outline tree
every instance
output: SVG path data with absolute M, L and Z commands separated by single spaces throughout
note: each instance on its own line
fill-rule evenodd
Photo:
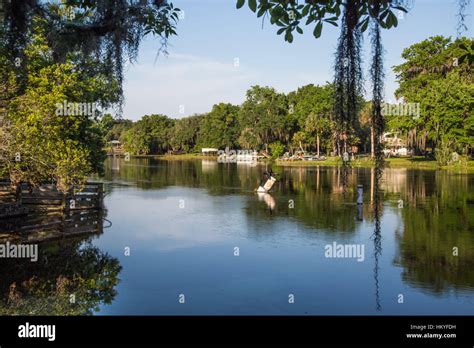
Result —
M 347 134 L 351 128 L 355 128 L 355 123 L 361 107 L 360 98 L 362 91 L 361 46 L 362 33 L 368 28 L 370 21 L 374 24 L 371 32 L 373 40 L 373 60 L 371 70 L 374 98 L 373 123 L 377 124 L 376 131 L 377 135 L 383 131 L 383 119 L 380 111 L 383 70 L 381 57 L 382 51 L 380 32 L 380 27 L 389 29 L 398 25 L 397 15 L 393 14 L 395 10 L 408 12 L 403 6 L 404 0 L 391 0 L 387 1 L 379 0 L 369 1 L 357 0 L 307 1 L 303 3 L 298 0 L 248 0 L 248 6 L 259 17 L 266 15 L 270 18 L 270 23 L 280 27 L 277 32 L 278 35 L 285 33 L 284 38 L 289 43 L 293 42 L 293 32 L 303 34 L 302 22 L 306 19 L 305 25 L 314 25 L 313 36 L 318 39 L 321 35 L 324 22 L 337 26 L 340 19 L 341 32 L 338 42 L 336 55 L 334 85 L 335 83 L 335 91 L 334 110 L 339 133 Z M 378 141 L 377 152 L 377 158 L 381 161 L 381 152 L 380 141 Z M 237 0 L 237 8 L 241 8 L 245 4 L 245 0 Z M 341 137 L 337 136 L 339 142 Z
M 243 128 L 240 135 L 238 139 L 238 143 L 242 148 L 247 149 L 257 149 L 260 143 L 259 137 L 256 133 L 252 127 L 247 127 Z
M 317 156 L 320 157 L 320 135 L 324 132 L 330 130 L 330 124 L 329 119 L 319 116 L 313 113 L 306 119 L 305 126 L 305 132 L 312 136 L 316 135 L 316 146 Z
M 200 131 L 205 115 L 195 115 L 190 117 L 185 117 L 181 119 L 176 120 L 174 127 L 172 131 L 171 140 L 171 145 L 174 150 L 182 150 L 188 152 L 194 150 L 197 144 L 198 140 L 198 135 Z
M 284 152 L 284 145 L 279 141 L 277 141 L 269 145 L 270 150 L 272 159 L 275 159 L 281 156 Z
M 308 134 L 303 131 L 299 131 L 295 133 L 294 134 L 292 140 L 292 146 L 295 147 L 299 147 L 300 150 L 303 151 L 305 150 L 305 147 L 302 145 L 307 143 L 307 135 Z
M 33 186 L 51 180 L 63 191 L 80 188 L 90 174 L 102 171 L 105 157 L 104 146 L 104 133 L 110 125 L 110 120 L 98 123 L 99 113 L 97 106 L 105 108 L 122 103 L 122 66 L 125 57 L 132 60 L 136 57 L 141 40 L 149 33 L 160 36 L 165 50 L 168 37 L 176 35 L 175 31 L 179 10 L 166 1 L 112 1 L 66 0 L 61 2 L 32 0 L 24 1 L 1 0 L 2 14 L 2 25 L 0 29 L 1 68 L 0 85 L 2 89 L 0 108 L 2 115 L 0 156 L 2 162 L 0 175 L 9 175 L 12 183 L 27 182 Z M 89 105 L 93 115 L 71 114 L 68 105 Z M 64 101 L 64 108 L 59 116 L 58 108 Z
M 99 126 L 103 133 L 106 134 L 111 131 L 116 122 L 114 118 L 111 114 L 107 113 L 108 114 L 104 114 L 98 123 Z
M 130 120 L 122 119 L 118 119 L 120 120 L 114 120 L 114 124 L 106 134 L 105 137 L 106 137 L 106 141 L 118 140 L 122 141 L 124 136 L 125 132 L 133 126 L 133 122 Z
M 122 105 L 123 62 L 127 59 L 132 60 L 136 58 L 141 40 L 148 34 L 160 36 L 162 46 L 159 53 L 165 51 L 168 37 L 174 36 L 180 10 L 166 0 L 119 0 L 90 1 L 86 0 L 42 1 L 36 0 L 18 1 L 0 0 L 2 7 L 0 33 L 1 64 L 0 87 L 1 136 L 0 156 L 1 160 L 0 175 L 9 175 L 13 183 L 26 182 L 34 186 L 51 180 L 63 191 L 80 188 L 90 174 L 102 171 L 105 157 L 104 144 L 105 134 L 111 124 L 108 118 L 98 124 L 100 113 L 96 106 L 104 108 Z M 68 103 L 93 104 L 91 110 L 98 115 L 91 118 L 74 115 L 57 115 L 58 106 L 64 102 L 65 109 Z M 152 151 L 162 149 L 168 145 L 151 143 Z
M 332 137 L 331 126 L 331 121 L 333 117 L 334 91 L 333 86 L 328 83 L 323 86 L 308 85 L 298 88 L 297 92 L 291 92 L 288 96 L 290 107 L 293 111 L 293 115 L 300 129 L 304 130 L 307 134 L 307 139 L 316 138 L 316 146 L 318 157 L 320 153 L 320 137 L 323 135 L 328 137 Z
M 129 152 L 132 155 L 148 155 L 151 151 L 150 147 L 151 141 L 151 136 L 143 123 L 139 123 L 140 121 L 136 123 L 122 135 L 121 140 L 124 146 L 125 151 Z
M 359 115 L 359 123 L 365 139 L 368 137 L 364 136 L 367 134 L 365 130 L 369 127 L 369 136 L 371 159 L 375 158 L 375 138 L 374 127 L 372 123 L 372 115 L 373 111 L 371 102 L 366 102 L 363 107 Z
M 240 128 L 238 122 L 239 107 L 231 104 L 219 103 L 221 104 L 214 105 L 210 113 L 206 114 L 202 121 L 201 127 L 199 133 L 199 143 L 201 147 L 232 148 L 236 147 L 238 138 L 240 133 Z
M 305 25 L 313 25 L 312 31 L 314 38 L 320 38 L 324 23 L 337 26 L 337 21 L 340 19 L 344 9 L 348 4 L 353 3 L 355 7 L 357 22 L 363 31 L 367 30 L 368 23 L 371 18 L 375 19 L 385 28 L 389 29 L 398 25 L 397 17 L 394 13 L 395 10 L 407 11 L 401 5 L 404 1 L 373 1 L 351 0 L 345 2 L 341 0 L 320 1 L 276 0 L 248 0 L 248 5 L 252 12 L 256 12 L 258 17 L 266 16 L 270 19 L 270 23 L 280 27 L 276 34 L 280 35 L 285 33 L 284 38 L 289 43 L 293 42 L 295 30 L 298 34 L 303 34 L 303 21 L 306 20 Z M 236 0 L 236 6 L 238 9 L 242 8 L 246 1 L 244 0 Z M 375 12 L 377 3 L 380 3 L 380 8 Z
M 161 38 L 162 46 L 161 50 L 166 52 L 166 42 L 169 37 L 176 34 L 176 26 L 179 16 L 180 9 L 174 7 L 172 2 L 164 0 L 145 0 L 141 1 L 127 0 L 105 0 L 101 1 L 83 0 L 43 1 L 38 0 L 16 1 L 2 0 L 4 12 L 5 43 L 11 61 L 17 59 L 24 60 L 25 56 L 24 50 L 35 26 L 35 21 L 41 21 L 47 29 L 47 44 L 51 51 L 55 63 L 61 63 L 72 53 L 77 55 L 77 64 L 87 68 L 92 60 L 95 64 L 103 67 L 109 81 L 118 81 L 119 99 L 116 101 L 120 104 L 122 100 L 123 64 L 125 57 L 133 61 L 137 56 L 139 47 L 143 37 L 149 34 L 155 35 Z M 23 77 L 28 73 L 23 63 L 20 67 L 19 81 L 26 87 Z
M 164 115 L 145 115 L 130 128 L 125 133 L 122 137 L 125 149 L 132 154 L 138 155 L 157 154 L 161 154 L 167 151 L 171 148 L 171 133 L 174 126 L 174 120 L 171 119 Z
M 240 110 L 239 117 L 239 122 L 242 128 L 241 140 L 240 145 L 248 145 L 251 147 L 260 148 L 262 144 L 268 153 L 268 144 L 278 140 L 288 142 L 290 135 L 287 127 L 290 121 L 288 114 L 287 100 L 284 94 L 277 93 L 275 89 L 268 87 L 262 87 L 257 85 L 250 88 L 247 92 L 247 97 Z
M 471 150 L 474 143 L 473 120 L 473 83 L 472 64 L 467 58 L 461 61 L 460 57 L 464 55 L 464 47 L 474 45 L 474 39 L 460 38 L 453 42 L 449 39 L 441 36 L 435 36 L 411 46 L 403 51 L 402 56 L 406 62 L 394 67 L 399 86 L 396 92 L 397 97 L 402 97 L 407 102 L 420 104 L 420 118 L 416 119 L 400 116 L 389 119 L 389 126 L 410 132 L 415 135 L 414 144 L 420 144 L 420 136 L 423 143 L 429 142 L 433 148 L 440 147 L 446 147 L 451 151 L 461 151 L 467 153 Z
M 4 161 L 1 175 L 9 175 L 14 185 L 24 181 L 32 185 L 53 181 L 63 192 L 74 188 L 79 189 L 90 174 L 102 171 L 105 154 L 102 150 L 104 146 L 102 133 L 96 122 L 100 113 L 93 101 L 100 99 L 106 104 L 114 100 L 113 87 L 109 85 L 103 74 L 97 73 L 93 77 L 89 71 L 77 70 L 72 57 L 61 63 L 54 63 L 45 36 L 45 28 L 40 21 L 34 28 L 35 34 L 25 50 L 28 72 L 26 76 L 28 87 L 24 92 L 10 95 L 4 107 L 5 111 L 1 143 L 3 144 L 0 156 Z M 78 109 L 78 104 L 88 107 Z M 10 71 L 14 71 L 14 67 L 9 66 Z M 68 105 L 67 109 L 62 107 Z

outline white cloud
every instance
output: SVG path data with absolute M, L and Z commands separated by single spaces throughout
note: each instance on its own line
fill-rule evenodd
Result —
M 233 59 L 227 62 L 218 61 L 208 58 L 184 54 L 171 54 L 166 58 L 160 57 L 156 64 L 139 64 L 130 66 L 126 74 L 125 88 L 125 98 L 124 117 L 135 120 L 146 114 L 157 113 L 162 113 L 172 117 L 182 117 L 198 112 L 209 112 L 213 105 L 220 102 L 229 102 L 239 104 L 243 101 L 246 91 L 253 81 L 258 80 L 258 73 L 250 71 L 242 64 L 235 68 Z M 184 115 L 179 112 L 180 105 L 184 105 Z

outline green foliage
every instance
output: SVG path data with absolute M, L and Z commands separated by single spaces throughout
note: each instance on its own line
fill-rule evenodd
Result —
M 449 162 L 451 157 L 451 152 L 448 145 L 445 143 L 443 143 L 435 149 L 435 156 L 438 166 L 444 166 L 448 165 Z
M 114 117 L 110 114 L 104 114 L 98 123 L 98 125 L 103 133 L 106 134 L 111 131 L 114 126 L 116 121 Z
M 271 155 L 273 159 L 277 159 L 278 158 L 283 154 L 285 149 L 283 144 L 279 141 L 276 141 L 269 145 Z
M 25 57 L 24 50 L 34 31 L 36 21 L 41 21 L 47 29 L 47 44 L 52 53 L 53 63 L 61 63 L 71 54 L 77 56 L 77 63 L 84 66 L 95 65 L 103 67 L 103 72 L 109 82 L 115 81 L 119 92 L 119 97 L 115 102 L 121 105 L 122 100 L 123 64 L 127 59 L 132 60 L 136 59 L 141 41 L 145 36 L 149 34 L 159 37 L 162 45 L 159 52 L 166 52 L 167 39 L 176 34 L 176 27 L 181 9 L 174 7 L 173 2 L 152 0 L 138 1 L 130 0 L 116 1 L 110 0 L 94 1 L 74 0 L 58 1 L 54 0 L 44 1 L 37 0 L 21 1 L 10 1 L 2 0 L 5 11 L 5 44 L 12 58 Z M 22 64 L 19 76 L 26 74 L 28 70 Z M 26 86 L 26 80 L 19 79 L 22 86 Z
M 300 127 L 304 127 L 307 117 L 311 114 L 317 115 L 321 117 L 329 118 L 332 112 L 334 99 L 334 92 L 332 84 L 327 83 L 325 86 L 316 86 L 312 84 L 301 87 L 296 91 L 289 93 L 288 98 L 289 106 L 293 108 L 293 114 Z
M 106 139 L 107 141 L 118 140 L 123 140 L 123 137 L 127 130 L 131 128 L 133 124 L 133 122 L 129 120 L 121 119 L 119 120 L 115 120 L 112 127 L 107 131 L 106 135 Z
M 247 92 L 247 98 L 241 106 L 222 103 L 214 105 L 210 113 L 173 120 L 161 116 L 161 123 L 153 123 L 147 115 L 137 122 L 125 121 L 115 123 L 108 133 L 108 141 L 119 138 L 124 144 L 126 150 L 135 155 L 160 154 L 169 150 L 189 152 L 198 152 L 204 147 L 239 149 L 270 150 L 273 156 L 280 156 L 286 149 L 309 148 L 317 149 L 320 143 L 321 149 L 328 150 L 333 141 L 335 124 L 332 116 L 333 87 L 330 83 L 323 86 L 308 85 L 286 95 L 282 94 L 269 87 L 253 86 Z M 159 146 L 151 146 L 154 140 Z M 103 119 L 102 123 L 109 121 Z
M 394 67 L 399 84 L 396 95 L 403 98 L 405 102 L 420 103 L 421 118 L 417 119 L 399 116 L 391 118 L 388 123 L 392 129 L 398 129 L 406 132 L 410 131 L 426 138 L 433 149 L 441 143 L 449 147 L 451 151 L 460 151 L 465 152 L 472 148 L 474 141 L 474 115 L 473 111 L 474 101 L 474 94 L 472 64 L 468 59 L 460 59 L 466 55 L 465 48 L 473 45 L 474 40 L 466 38 L 460 38 L 453 42 L 449 39 L 441 36 L 436 36 L 415 44 L 404 50 L 402 56 L 406 62 Z
M 0 134 L 1 139 L 0 156 L 4 160 L 0 175 L 9 175 L 13 183 L 26 182 L 34 185 L 52 181 L 64 192 L 74 187 L 81 187 L 91 173 L 102 171 L 105 154 L 102 150 L 104 146 L 102 130 L 98 123 L 99 111 L 91 104 L 101 99 L 103 106 L 114 100 L 113 88 L 103 74 L 97 73 L 93 74 L 89 71 L 76 68 L 75 62 L 70 56 L 62 63 L 54 63 L 45 36 L 44 22 L 38 21 L 30 43 L 25 49 L 26 58 L 24 63 L 29 73 L 25 76 L 28 88 L 23 92 L 10 95 L 5 105 L 6 116 Z M 90 104 L 89 110 L 97 114 L 95 118 L 91 115 L 58 113 L 58 106 L 64 102 Z
M 247 97 L 240 110 L 239 117 L 239 123 L 243 130 L 239 143 L 242 147 L 257 149 L 262 149 L 262 146 L 267 149 L 268 144 L 277 140 L 282 140 L 287 142 L 289 140 L 288 127 L 290 120 L 288 113 L 287 100 L 284 94 L 277 93 L 275 89 L 268 87 L 262 87 L 257 85 L 250 88 L 247 92 Z
M 303 34 L 303 26 L 315 26 L 312 30 L 313 35 L 316 39 L 320 37 L 325 23 L 337 26 L 345 3 L 341 0 L 322 1 L 282 0 L 249 0 L 247 3 L 252 12 L 257 13 L 257 17 L 265 16 L 269 18 L 271 24 L 279 27 L 277 34 L 280 35 L 284 33 L 284 40 L 292 44 L 295 30 L 298 34 Z M 358 26 L 363 33 L 368 27 L 369 20 L 372 19 L 376 20 L 382 28 L 389 29 L 398 25 L 397 17 L 394 12 L 396 10 L 407 12 L 407 9 L 402 5 L 402 1 L 393 0 L 391 1 L 380 1 L 378 11 L 376 2 L 372 1 L 356 1 L 357 9 Z M 236 6 L 238 10 L 244 6 L 246 0 L 237 0 Z
M 0 287 L 0 315 L 90 315 L 99 310 L 101 304 L 110 304 L 117 295 L 115 288 L 119 281 L 118 276 L 121 270 L 119 260 L 101 251 L 89 242 L 62 242 L 60 247 L 53 245 L 43 245 L 37 262 L 27 265 L 21 260 L 12 260 L 0 268 L 0 274 L 3 281 Z M 73 294 L 75 301 L 70 301 Z
M 303 151 L 306 149 L 308 141 L 307 135 L 308 134 L 303 131 L 298 131 L 293 135 L 292 140 L 291 146 L 294 148 L 298 148 L 299 150 Z
M 199 132 L 199 145 L 203 147 L 226 148 L 224 147 L 234 148 L 237 146 L 237 142 L 240 132 L 240 128 L 238 122 L 239 107 L 230 104 L 220 103 L 221 104 L 214 105 L 210 113 L 209 113 L 203 118 Z
M 123 134 L 122 138 L 125 149 L 127 151 L 134 155 L 158 154 L 166 152 L 170 148 L 171 142 L 171 130 L 174 125 L 174 121 L 166 116 L 162 115 L 145 115 Z
M 194 115 L 194 116 L 182 118 L 183 119 L 176 120 L 174 127 L 172 131 L 171 140 L 171 145 L 173 150 L 189 152 L 194 150 L 197 145 L 198 137 L 201 129 L 201 125 L 206 117 L 205 115 Z
M 305 135 L 299 134 L 294 142 L 299 148 L 302 143 L 310 145 L 316 145 L 317 137 L 324 137 L 323 142 L 327 143 L 327 139 L 331 137 L 333 125 L 332 121 L 333 117 L 334 89 L 332 84 L 327 83 L 326 85 L 322 86 L 307 85 L 300 88 L 296 92 L 291 92 L 288 96 L 290 107 L 293 111 L 293 116 L 299 128 Z

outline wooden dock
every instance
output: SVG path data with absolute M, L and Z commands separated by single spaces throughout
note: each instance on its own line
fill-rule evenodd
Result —
M 76 211 L 48 214 L 43 213 L 29 214 L 25 217 L 4 219 L 0 220 L 0 242 L 8 240 L 20 243 L 37 243 L 52 240 L 69 238 L 74 236 L 92 234 L 101 234 L 103 231 L 103 212 L 95 210 L 88 210 L 84 211 Z
M 51 185 L 44 185 L 40 187 L 31 189 L 24 184 L 15 189 L 7 182 L 0 182 L 0 240 L 14 240 L 21 243 L 30 243 L 41 242 L 46 240 L 66 238 L 77 235 L 102 233 L 103 220 L 105 212 L 103 208 L 103 183 L 88 183 L 81 192 L 73 194 L 64 194 Z
M 103 208 L 103 183 L 87 183 L 81 192 L 66 194 L 56 189 L 54 185 L 44 185 L 34 188 L 29 188 L 25 183 L 15 189 L 9 182 L 0 182 L 0 206 L 15 205 L 24 207 L 31 211 L 63 211 L 76 210 L 99 209 Z

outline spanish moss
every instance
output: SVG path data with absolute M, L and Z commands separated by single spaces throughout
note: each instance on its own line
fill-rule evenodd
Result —
M 23 62 L 24 56 L 23 52 L 27 43 L 25 38 L 33 32 L 36 24 L 41 22 L 47 34 L 48 45 L 52 50 L 52 56 L 56 62 L 61 63 L 72 57 L 80 68 L 83 65 L 89 67 L 92 58 L 98 65 L 97 71 L 91 71 L 91 74 L 104 74 L 116 93 L 116 99 L 113 103 L 121 107 L 123 100 L 123 65 L 126 60 L 132 61 L 136 60 L 140 43 L 144 36 L 150 33 L 159 36 L 166 47 L 166 39 L 172 35 L 176 35 L 175 28 L 180 10 L 175 8 L 165 0 L 104 0 L 90 3 L 66 0 L 59 2 L 44 3 L 38 0 L 12 1 L 1 0 L 3 4 L 5 21 L 4 25 L 6 46 L 12 60 L 19 59 Z M 22 69 L 18 69 L 20 78 Z M 27 65 L 23 63 L 20 68 Z M 112 105 L 101 105 L 108 107 Z M 21 85 L 22 81 L 17 81 Z
M 340 131 L 346 135 L 349 130 L 356 120 L 361 105 L 359 100 L 363 90 L 363 85 L 361 65 L 361 44 L 362 34 L 357 26 L 358 22 L 358 0 L 347 0 L 344 7 L 344 11 L 336 55 L 335 70 L 335 113 L 336 119 L 341 127 Z
M 380 220 L 380 212 L 377 208 L 374 211 L 374 217 L 375 227 L 373 236 L 374 248 L 374 271 L 373 269 L 375 288 L 375 292 L 376 310 L 379 311 L 381 310 L 380 294 L 379 275 L 379 269 L 380 271 L 379 263 L 379 259 L 382 253 L 381 223 Z M 376 192 L 379 188 L 379 184 L 377 180 L 375 180 L 375 185 Z M 378 205 L 376 201 L 376 208 Z
M 375 161 L 374 215 L 375 227 L 373 236 L 374 248 L 374 257 L 375 261 L 374 270 L 375 287 L 376 295 L 376 310 L 380 312 L 381 308 L 379 294 L 379 282 L 378 278 L 379 270 L 379 257 L 382 252 L 381 244 L 380 203 L 380 188 L 383 172 L 384 162 L 383 145 L 381 140 L 385 126 L 381 108 L 383 99 L 384 78 L 383 63 L 383 49 L 381 35 L 380 25 L 377 20 L 373 20 L 370 33 L 372 50 L 372 59 L 370 73 L 372 84 L 372 99 L 371 122 L 373 128 L 375 144 L 374 143 Z M 378 14 L 380 10 L 380 1 L 375 1 L 373 11 Z
M 363 87 L 361 64 L 361 44 L 362 34 L 357 26 L 359 19 L 357 0 L 348 0 L 344 5 L 344 11 L 341 26 L 341 31 L 336 54 L 335 71 L 335 117 L 339 126 L 338 133 L 338 148 L 343 151 L 343 193 L 345 194 L 347 190 L 349 163 L 347 152 L 347 145 L 346 140 L 350 130 L 355 124 L 360 107 L 360 96 L 362 95 Z
M 462 36 L 462 35 L 464 31 L 468 31 L 468 28 L 466 24 L 466 19 L 469 14 L 466 13 L 466 9 L 469 7 L 471 0 L 459 0 L 457 16 L 458 20 L 457 29 L 457 33 L 458 37 Z

